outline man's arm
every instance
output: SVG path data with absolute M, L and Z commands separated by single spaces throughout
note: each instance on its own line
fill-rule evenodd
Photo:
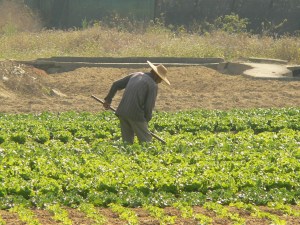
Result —
M 119 80 L 115 81 L 112 85 L 108 94 L 104 99 L 105 100 L 104 107 L 106 108 L 111 104 L 112 100 L 114 97 L 117 91 L 124 89 L 127 85 L 128 82 L 132 75 L 129 75 Z

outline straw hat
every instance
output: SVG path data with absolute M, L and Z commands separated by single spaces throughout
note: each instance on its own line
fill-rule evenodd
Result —
M 162 65 L 161 64 L 157 66 L 153 65 L 150 61 L 147 61 L 147 62 L 150 66 L 161 79 L 169 85 L 170 85 L 170 83 L 166 76 L 167 74 L 167 69 Z

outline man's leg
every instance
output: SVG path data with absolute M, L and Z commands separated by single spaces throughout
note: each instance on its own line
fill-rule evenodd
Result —
M 148 123 L 146 122 L 140 122 L 129 120 L 129 121 L 134 132 L 138 138 L 138 139 L 140 143 L 145 142 L 151 142 L 152 140 L 152 136 L 148 128 Z
M 121 129 L 122 138 L 124 142 L 128 143 L 133 144 L 134 140 L 134 131 L 131 126 L 129 121 L 128 120 L 121 117 L 119 117 Z

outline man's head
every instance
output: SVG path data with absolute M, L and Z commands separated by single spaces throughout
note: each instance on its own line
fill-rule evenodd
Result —
M 152 69 L 152 71 L 158 76 L 155 79 L 156 83 L 161 83 L 159 82 L 163 81 L 169 85 L 170 85 L 170 83 L 168 79 L 167 78 L 167 69 L 162 65 L 161 64 L 157 66 L 153 65 L 150 61 L 147 61 L 147 62 L 150 66 Z

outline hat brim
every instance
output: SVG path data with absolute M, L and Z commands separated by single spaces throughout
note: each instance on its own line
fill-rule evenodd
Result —
M 146 62 L 149 64 L 149 65 L 155 72 L 163 81 L 169 85 L 170 85 L 170 83 L 168 79 L 164 76 L 158 72 L 157 67 L 149 61 Z

